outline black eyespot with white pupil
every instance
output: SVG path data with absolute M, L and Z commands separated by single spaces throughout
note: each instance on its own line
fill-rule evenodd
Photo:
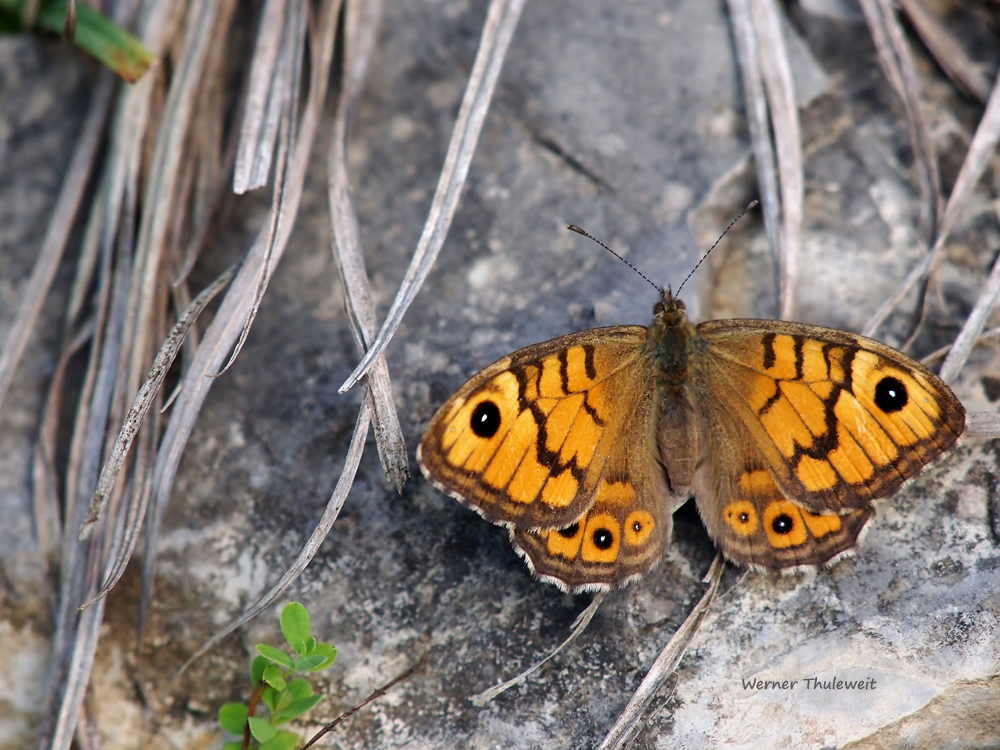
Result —
M 774 532 L 780 535 L 784 535 L 790 533 L 794 527 L 794 521 L 788 514 L 782 513 L 775 517 L 772 522 L 772 528 Z
M 607 550 L 614 544 L 614 535 L 610 530 L 603 528 L 597 528 L 593 534 L 593 544 L 600 550 Z
M 893 413 L 901 410 L 908 404 L 908 394 L 905 385 L 895 377 L 887 376 L 880 380 L 875 389 L 874 401 L 876 406 L 885 413 Z
M 634 533 L 638 534 L 643 530 L 643 525 L 641 521 L 635 520 L 632 525 L 632 529 Z
M 476 406 L 471 417 L 471 427 L 473 431 L 478 437 L 485 438 L 491 438 L 496 434 L 500 427 L 502 421 L 499 409 L 496 404 L 491 401 L 483 401 Z
M 739 514 L 738 519 L 740 523 L 745 525 L 749 522 L 750 518 L 749 513 L 744 511 Z

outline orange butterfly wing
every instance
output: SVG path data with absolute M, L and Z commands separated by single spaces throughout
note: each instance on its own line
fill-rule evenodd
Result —
M 965 425 L 965 410 L 945 384 L 926 368 L 879 342 L 836 330 L 779 321 L 723 320 L 699 325 L 691 384 L 695 400 L 705 418 L 695 489 L 699 510 L 709 533 L 728 558 L 740 564 L 777 570 L 826 563 L 854 547 L 866 523 L 875 514 L 870 503 L 897 490 L 906 480 L 955 444 Z
M 696 327 L 704 350 L 693 359 L 695 400 L 702 405 L 727 393 L 721 414 L 742 424 L 784 495 L 814 512 L 843 512 L 868 506 L 874 500 L 891 494 L 930 462 L 955 445 L 965 426 L 965 410 L 946 384 L 920 364 L 878 341 L 836 330 L 781 321 L 725 320 L 707 322 Z
M 560 528 L 570 525 L 590 507 L 612 447 L 646 389 L 642 382 L 640 345 L 646 330 L 639 327 L 616 327 L 568 335 L 522 349 L 490 365 L 461 386 L 433 417 L 418 451 L 418 460 L 426 476 L 442 490 L 471 506 L 491 522 L 528 528 Z
M 647 329 L 635 326 L 620 326 L 572 334 L 520 350 L 486 368 L 461 387 L 435 415 L 417 452 L 422 470 L 435 485 L 472 507 L 489 520 L 510 527 L 513 541 L 539 576 L 572 590 L 618 585 L 647 571 L 660 558 L 671 537 L 671 489 L 657 455 L 658 404 L 651 366 L 641 352 Z

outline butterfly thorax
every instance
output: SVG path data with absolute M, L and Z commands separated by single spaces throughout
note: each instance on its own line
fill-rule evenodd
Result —
M 692 346 L 696 336 L 696 330 L 687 317 L 683 303 L 675 298 L 668 289 L 654 308 L 654 318 L 647 330 L 644 354 L 654 360 L 657 366 L 657 380 L 662 388 L 679 388 L 688 382 L 688 369 Z

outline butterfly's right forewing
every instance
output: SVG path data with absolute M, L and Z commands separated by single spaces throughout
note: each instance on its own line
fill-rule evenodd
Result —
M 713 394 L 726 394 L 726 417 L 742 424 L 747 439 L 763 457 L 783 494 L 812 511 L 841 513 L 868 506 L 876 499 L 890 495 L 937 457 L 954 446 L 965 427 L 965 410 L 946 384 L 919 363 L 878 342 L 851 333 L 783 321 L 722 320 L 702 324 L 697 328 L 703 345 L 692 382 L 699 390 L 698 398 L 707 402 Z

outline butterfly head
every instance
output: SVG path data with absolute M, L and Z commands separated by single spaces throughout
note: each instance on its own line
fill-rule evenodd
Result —
M 653 308 L 654 318 L 654 326 L 657 319 L 662 319 L 665 325 L 670 326 L 681 325 L 686 319 L 685 305 L 682 301 L 675 297 L 669 287 L 665 290 L 660 290 L 661 298 L 656 303 Z

